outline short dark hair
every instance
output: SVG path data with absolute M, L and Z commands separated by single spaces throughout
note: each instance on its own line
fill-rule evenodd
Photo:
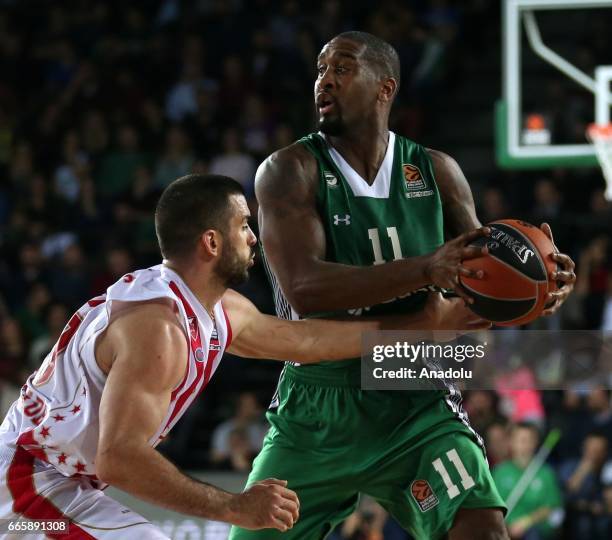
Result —
M 337 35 L 332 39 L 347 39 L 357 43 L 365 45 L 366 48 L 363 57 L 378 75 L 382 77 L 391 77 L 395 79 L 399 89 L 400 81 L 400 61 L 399 56 L 396 50 L 392 45 L 380 38 L 370 33 L 359 31 L 347 31 Z
M 155 227 L 161 253 L 164 258 L 184 258 L 191 253 L 200 235 L 208 229 L 215 229 L 222 232 L 226 231 L 229 218 L 229 196 L 234 195 L 244 195 L 244 189 L 238 182 L 231 178 L 219 175 L 191 174 L 173 181 L 163 192 L 157 204 L 155 214 Z

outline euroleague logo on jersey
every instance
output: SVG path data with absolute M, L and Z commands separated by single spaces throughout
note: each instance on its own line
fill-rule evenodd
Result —
M 412 482 L 410 489 L 412 496 L 419 506 L 422 512 L 425 512 L 439 504 L 439 499 L 433 491 L 429 483 L 425 480 L 416 480 Z
M 407 191 L 406 196 L 408 198 L 412 198 L 425 197 L 433 194 L 433 190 L 427 190 L 427 185 L 425 179 L 420 170 L 416 165 L 404 163 L 402 165 L 402 169 L 405 181 Z
M 424 189 L 426 186 L 422 175 L 420 170 L 417 166 L 410 164 L 402 164 L 402 168 L 407 188 L 410 190 Z

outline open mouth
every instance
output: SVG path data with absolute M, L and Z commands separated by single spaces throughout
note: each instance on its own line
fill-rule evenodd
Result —
M 329 113 L 334 109 L 335 103 L 333 99 L 329 95 L 325 94 L 320 94 L 317 98 L 316 104 L 318 110 L 321 115 L 324 115 Z

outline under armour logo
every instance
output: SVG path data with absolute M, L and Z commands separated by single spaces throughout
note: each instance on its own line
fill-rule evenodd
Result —
M 346 225 L 350 225 L 351 223 L 351 217 L 349 214 L 345 214 L 345 218 L 341 218 L 338 214 L 334 214 L 334 225 L 338 226 L 341 222 Z

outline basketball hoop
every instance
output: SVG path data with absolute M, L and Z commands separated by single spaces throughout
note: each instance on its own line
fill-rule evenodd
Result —
M 590 124 L 587 129 L 587 139 L 592 142 L 607 185 L 605 193 L 606 200 L 612 200 L 612 123 L 606 124 Z

